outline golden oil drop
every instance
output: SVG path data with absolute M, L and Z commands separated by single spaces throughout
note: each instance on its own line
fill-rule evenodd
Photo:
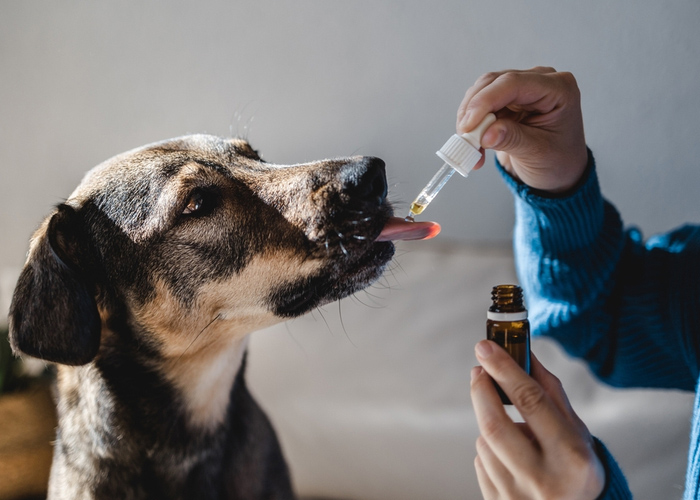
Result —
M 413 202 L 410 207 L 410 212 L 414 215 L 418 215 L 422 213 L 426 206 L 415 202 Z
M 495 342 L 505 349 L 526 373 L 530 374 L 530 329 L 527 317 L 527 311 L 524 306 L 522 289 L 516 285 L 507 284 L 494 286 L 491 293 L 492 305 L 488 308 L 486 327 L 487 339 Z M 496 384 L 502 403 L 508 405 L 512 404 L 507 396 L 500 387 Z

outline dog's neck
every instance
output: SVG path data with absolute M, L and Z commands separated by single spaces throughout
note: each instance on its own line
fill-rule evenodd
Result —
M 159 364 L 165 378 L 171 382 L 182 399 L 188 412 L 189 423 L 193 426 L 207 430 L 214 430 L 224 422 L 229 405 L 231 388 L 242 363 L 248 342 L 248 335 L 229 338 L 225 335 L 215 335 L 216 340 L 196 349 L 189 349 L 181 355 L 168 357 Z M 225 328 L 225 325 L 213 324 L 210 329 Z
M 196 304 L 185 308 L 171 287 L 157 280 L 154 286 L 157 292 L 152 300 L 142 303 L 132 298 L 127 298 L 126 313 L 120 314 L 106 308 L 100 311 L 103 322 L 103 347 L 115 336 L 145 339 L 153 345 L 153 355 L 143 361 L 163 379 L 173 390 L 187 416 L 187 423 L 198 430 L 213 431 L 225 421 L 229 404 L 231 387 L 242 364 L 250 333 L 280 321 L 280 318 L 258 304 L 258 297 L 250 292 L 251 287 L 234 287 L 228 281 L 213 283 L 203 287 L 197 295 Z
M 50 498 L 117 498 L 111 494 L 80 497 L 97 488 L 115 488 L 118 492 L 131 491 L 129 498 L 149 498 L 155 496 L 143 488 L 142 479 L 148 476 L 152 490 L 174 499 L 185 485 L 181 482 L 203 463 L 223 464 L 227 453 L 238 436 L 251 432 L 246 425 L 233 425 L 234 415 L 241 414 L 243 419 L 250 418 L 251 405 L 255 405 L 248 393 L 243 375 L 247 336 L 232 339 L 227 345 L 212 345 L 204 352 L 200 349 L 193 362 L 185 357 L 152 363 L 147 356 L 134 360 L 134 350 L 122 354 L 110 350 L 110 356 L 98 357 L 91 364 L 80 366 L 60 366 L 58 372 L 58 394 L 59 428 L 56 441 L 56 454 L 50 484 Z M 115 485 L 108 477 L 112 471 L 132 484 Z M 225 468 L 215 468 L 213 474 L 222 481 Z M 107 335 L 105 341 L 109 349 L 114 348 L 115 340 Z M 162 373 L 163 365 L 171 371 L 167 377 Z M 137 351 L 149 350 L 143 346 L 136 346 Z M 94 482 L 86 478 L 103 478 Z
M 153 419 L 156 426 L 172 424 L 197 433 L 213 434 L 220 431 L 228 416 L 232 390 L 242 366 L 248 342 L 248 335 L 223 332 L 229 326 L 223 321 L 210 324 L 207 339 L 199 339 L 179 353 L 159 351 L 157 356 L 145 346 L 129 346 L 128 352 L 123 346 L 131 344 L 108 329 L 103 329 L 101 353 L 90 365 L 74 367 L 60 366 L 58 380 L 59 412 L 75 411 L 71 394 L 87 405 L 86 397 L 105 406 L 97 413 L 111 422 L 92 421 L 89 425 L 110 425 L 122 418 L 135 419 L 149 433 L 149 419 L 143 415 L 123 416 L 118 413 L 123 409 L 161 406 L 164 420 Z

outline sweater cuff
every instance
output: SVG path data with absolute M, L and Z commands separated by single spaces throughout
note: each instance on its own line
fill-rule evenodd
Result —
M 603 443 L 598 439 L 594 437 L 595 448 L 598 456 L 601 461 L 605 471 L 605 485 L 603 490 L 597 500 L 625 500 L 632 499 L 633 497 L 623 473 L 614 458 L 609 452 Z
M 567 254 L 586 247 L 598 238 L 605 220 L 605 203 L 600 190 L 593 154 L 588 149 L 588 165 L 582 178 L 575 187 L 563 194 L 553 194 L 532 188 L 511 176 L 497 160 L 496 165 L 516 199 L 516 216 L 528 227 L 529 237 L 533 237 L 532 230 L 536 229 L 536 235 L 542 249 L 556 249 L 557 253 Z

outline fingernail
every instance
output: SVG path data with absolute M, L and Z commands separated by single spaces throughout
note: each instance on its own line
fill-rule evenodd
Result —
M 470 374 L 471 381 L 473 382 L 478 375 L 482 372 L 483 368 L 479 366 L 476 366 L 472 368 Z
M 491 345 L 488 341 L 480 341 L 475 348 L 477 356 L 483 359 L 487 358 L 493 353 L 493 349 Z
M 482 147 L 490 149 L 497 147 L 503 140 L 505 136 L 505 129 L 498 127 L 490 127 L 482 137 L 481 143 Z

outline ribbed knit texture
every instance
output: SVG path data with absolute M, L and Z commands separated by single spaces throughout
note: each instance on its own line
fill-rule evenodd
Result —
M 603 490 L 596 500 L 627 500 L 633 498 L 623 474 L 614 458 L 609 452 L 603 443 L 599 439 L 594 438 L 597 453 L 603 464 L 606 475 L 606 482 Z
M 605 382 L 618 387 L 645 387 L 695 390 L 698 381 L 700 353 L 700 226 L 686 226 L 650 239 L 645 243 L 637 229 L 624 230 L 618 211 L 602 197 L 591 152 L 586 176 L 576 189 L 565 196 L 551 196 L 534 190 L 512 178 L 499 164 L 498 167 L 515 196 L 516 223 L 514 233 L 514 245 L 517 271 L 527 302 L 533 334 L 553 337 L 572 355 L 586 360 L 594 373 Z M 691 437 L 685 499 L 700 499 L 700 408 L 696 397 Z M 624 484 L 624 478 L 607 478 L 614 484 Z M 629 498 L 624 496 L 607 496 L 603 498 Z

